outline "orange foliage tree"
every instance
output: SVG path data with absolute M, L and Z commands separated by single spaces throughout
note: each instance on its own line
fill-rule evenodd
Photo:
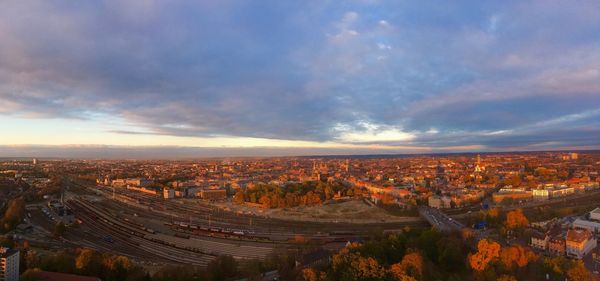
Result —
M 496 242 L 485 239 L 480 241 L 479 240 L 477 247 L 478 251 L 474 254 L 469 254 L 468 259 L 470 265 L 474 270 L 479 271 L 484 271 L 487 265 L 491 262 L 500 257 L 501 246 Z
M 412 252 L 407 254 L 402 258 L 401 262 L 393 264 L 390 268 L 390 272 L 393 277 L 397 280 L 405 281 L 414 280 L 421 280 L 423 275 L 423 265 L 424 267 L 423 257 L 417 252 Z
M 382 280 L 388 272 L 378 262 L 378 261 L 371 257 L 364 257 L 359 254 L 361 253 L 351 252 L 349 248 L 342 249 L 338 254 L 333 256 L 332 260 L 333 278 L 337 280 L 346 280 L 350 281 L 367 280 Z
M 532 251 L 525 248 L 519 245 L 515 245 L 510 247 L 504 248 L 501 250 L 500 259 L 504 265 L 508 268 L 512 268 L 514 264 L 521 268 L 526 266 L 531 261 L 535 260 L 537 257 Z
M 518 210 L 514 210 L 507 213 L 506 218 L 505 224 L 507 228 L 511 230 L 520 228 L 525 227 L 529 225 L 529 222 L 527 218 L 523 213 L 521 209 L 516 209 Z
M 407 275 L 402 266 L 401 263 L 396 263 L 390 266 L 390 273 L 394 280 L 403 281 L 416 281 L 417 279 L 408 275 Z
M 423 272 L 423 259 L 421 255 L 417 252 L 411 252 L 413 253 L 406 254 L 403 258 L 401 262 L 401 266 L 404 271 L 405 272 L 410 276 L 414 277 L 418 280 L 422 278 Z
M 568 280 L 573 281 L 596 281 L 599 279 L 595 276 L 588 270 L 586 268 L 582 261 L 577 261 L 567 270 L 567 274 Z

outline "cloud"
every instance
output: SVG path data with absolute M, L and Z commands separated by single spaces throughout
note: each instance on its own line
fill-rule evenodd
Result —
M 0 3 L 0 114 L 26 119 L 47 118 L 97 120 L 99 116 L 111 115 L 126 120 L 132 128 L 108 128 L 109 133 L 203 137 L 235 136 L 324 142 L 331 141 L 417 147 L 476 147 L 490 150 L 514 147 L 593 146 L 600 93 L 600 16 L 600 8 L 593 0 L 571 5 L 560 2 L 534 1 L 510 3 L 495 1 L 471 5 L 398 2 L 349 3 L 267 1 L 259 3 L 241 3 L 233 1 L 203 1 L 195 3 L 184 1 L 114 1 L 73 3 L 66 1 L 18 1 Z

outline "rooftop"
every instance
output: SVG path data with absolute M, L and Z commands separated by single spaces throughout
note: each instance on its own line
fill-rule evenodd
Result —
M 592 236 L 592 234 L 589 230 L 581 228 L 576 228 L 572 229 L 569 229 L 567 233 L 567 241 L 571 241 L 579 243 L 584 241 L 588 239 Z
M 83 276 L 79 275 L 69 274 L 54 272 L 42 271 L 38 271 L 36 275 L 38 281 L 101 281 L 101 279 L 97 277 Z

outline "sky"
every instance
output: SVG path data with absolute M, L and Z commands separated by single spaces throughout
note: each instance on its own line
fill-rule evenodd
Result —
M 163 1 L 141 0 L 119 1 L 33 1 L 0 1 L 0 156 L 54 156 L 153 155 L 158 157 L 181 156 L 407 153 L 544 150 L 555 149 L 600 149 L 600 3 L 596 1 L 389 1 L 367 0 L 329 1 L 227 1 Z

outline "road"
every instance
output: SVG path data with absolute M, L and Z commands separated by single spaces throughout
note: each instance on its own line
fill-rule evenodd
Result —
M 466 227 L 462 223 L 450 217 L 441 211 L 437 209 L 425 206 L 421 206 L 419 209 L 419 213 L 422 218 L 428 222 L 435 228 L 442 232 L 454 232 L 461 231 Z

